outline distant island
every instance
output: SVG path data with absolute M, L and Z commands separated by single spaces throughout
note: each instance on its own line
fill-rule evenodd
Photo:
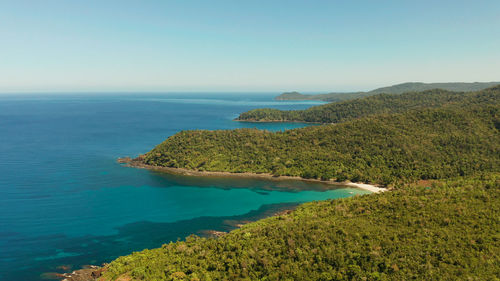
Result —
M 461 82 L 439 83 L 406 82 L 408 83 L 405 83 L 379 88 L 366 92 L 335 92 L 323 94 L 316 94 L 312 95 L 299 93 L 295 91 L 291 92 L 286 92 L 276 97 L 275 100 L 317 100 L 331 102 L 348 100 L 363 97 L 384 93 L 389 94 L 400 94 L 410 92 L 417 92 L 434 89 L 441 89 L 451 91 L 461 92 L 478 91 L 500 84 L 500 82 L 481 82 L 465 83 Z

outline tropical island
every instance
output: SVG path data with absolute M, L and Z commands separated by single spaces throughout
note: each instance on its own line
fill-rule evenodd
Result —
M 279 132 L 272 132 L 250 129 L 207 131 L 203 130 L 178 132 L 147 153 L 133 160 L 138 165 L 201 172 L 248 173 L 298 177 L 308 179 L 372 183 L 392 187 L 391 192 L 304 204 L 294 211 L 251 223 L 217 238 L 188 237 L 183 241 L 169 243 L 158 249 L 147 250 L 119 258 L 98 271 L 99 280 L 378 280 L 493 279 L 500 274 L 500 241 L 498 236 L 500 208 L 500 86 L 470 93 L 459 93 L 437 90 L 399 95 L 383 95 L 330 104 L 330 112 L 338 112 L 323 119 L 329 124 Z M 359 110 L 377 100 L 370 110 Z

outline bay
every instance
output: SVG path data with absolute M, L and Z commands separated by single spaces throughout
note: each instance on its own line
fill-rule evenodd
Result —
M 338 198 L 368 193 L 359 189 L 341 188 L 325 191 L 323 184 L 292 181 L 272 181 L 259 179 L 184 177 L 124 167 L 115 162 L 118 157 L 139 155 L 148 151 L 168 137 L 182 130 L 254 128 L 276 131 L 308 126 L 300 123 L 249 123 L 232 121 L 239 113 L 253 108 L 268 107 L 283 109 L 301 109 L 322 103 L 307 101 L 273 101 L 274 93 L 203 93 L 135 94 L 125 93 L 103 94 L 67 94 L 0 95 L 0 280 L 40 280 L 54 277 L 48 272 L 62 272 L 88 264 L 99 264 L 132 252 L 155 247 L 193 234 L 202 235 L 212 229 L 228 231 L 245 222 L 265 217 L 308 201 Z

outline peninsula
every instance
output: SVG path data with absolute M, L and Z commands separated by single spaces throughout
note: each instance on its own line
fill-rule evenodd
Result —
M 478 170 L 496 171 L 500 159 L 490 157 L 498 152 L 498 142 L 495 136 L 500 96 L 500 86 L 468 94 L 438 91 L 414 93 L 397 96 L 384 95 L 345 102 L 329 104 L 328 114 L 315 108 L 310 112 L 318 112 L 319 120 L 342 121 L 338 124 L 315 126 L 281 132 L 271 132 L 252 129 L 223 130 L 211 131 L 199 130 L 178 132 L 139 159 L 143 164 L 156 167 L 181 168 L 195 171 L 264 174 L 326 180 L 360 182 L 389 186 L 430 179 L 440 179 L 473 174 Z M 476 163 L 471 165 L 463 163 Z M 387 114 L 392 111 L 397 113 Z

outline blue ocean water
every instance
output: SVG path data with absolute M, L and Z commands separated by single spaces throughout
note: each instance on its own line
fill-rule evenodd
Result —
M 270 107 L 282 109 L 302 109 L 319 103 L 273 101 L 274 94 L 183 94 L 90 94 L 0 95 L 0 281 L 52 279 L 50 272 L 62 272 L 88 264 L 100 264 L 131 252 L 160 246 L 193 233 L 203 235 L 207 229 L 232 230 L 238 223 L 259 219 L 302 202 L 343 197 L 367 193 L 358 189 L 344 188 L 325 191 L 325 185 L 311 183 L 228 178 L 211 178 L 176 176 L 121 166 L 115 161 L 118 157 L 139 155 L 148 151 L 168 137 L 181 130 L 196 129 L 230 129 L 248 127 L 271 130 L 281 130 L 307 126 L 299 123 L 249 123 L 232 121 L 240 112 L 259 107 Z

